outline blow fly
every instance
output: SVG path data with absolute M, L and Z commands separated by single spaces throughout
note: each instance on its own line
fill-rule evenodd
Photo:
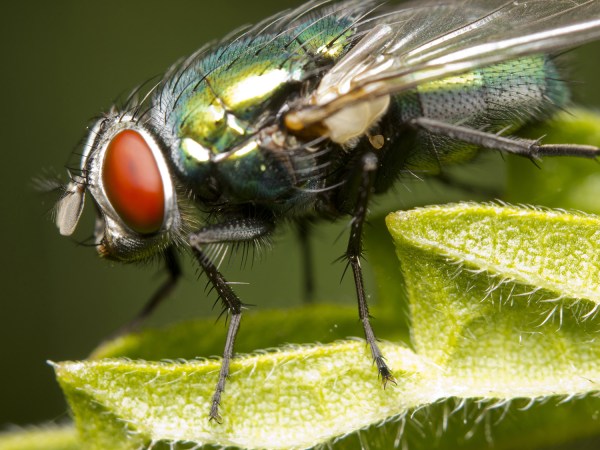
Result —
M 100 256 L 125 262 L 162 258 L 171 276 L 136 319 L 141 321 L 166 295 L 181 273 L 175 253 L 188 247 L 216 292 L 229 319 L 222 363 L 209 417 L 219 421 L 219 404 L 225 385 L 244 305 L 218 268 L 226 244 L 255 244 L 268 237 L 280 224 L 292 222 L 307 230 L 306 223 L 347 217 L 352 219 L 345 258 L 354 277 L 360 319 L 370 351 L 384 385 L 395 380 L 379 348 L 370 321 L 361 268 L 362 232 L 371 196 L 388 191 L 404 173 L 415 172 L 437 175 L 448 165 L 468 161 L 479 151 L 495 150 L 535 159 L 548 156 L 599 157 L 600 148 L 574 144 L 544 145 L 539 141 L 516 138 L 513 133 L 525 124 L 546 119 L 569 104 L 569 93 L 553 57 L 566 49 L 600 38 L 600 0 L 475 0 L 384 2 L 377 0 L 315 0 L 242 31 L 213 46 L 204 47 L 169 69 L 165 76 L 145 93 L 133 95 L 124 105 L 113 107 L 90 127 L 78 171 L 71 170 L 56 207 L 56 222 L 61 234 L 72 235 L 83 209 L 87 191 L 96 209 L 95 242 Z

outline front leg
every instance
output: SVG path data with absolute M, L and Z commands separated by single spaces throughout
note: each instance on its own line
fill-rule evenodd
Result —
M 189 242 L 194 254 L 202 269 L 215 289 L 223 305 L 224 309 L 230 316 L 229 325 L 223 355 L 223 359 L 215 391 L 213 397 L 209 417 L 220 423 L 219 406 L 221 398 L 229 372 L 230 362 L 233 355 L 234 343 L 240 324 L 242 310 L 244 306 L 211 259 L 207 256 L 202 247 L 206 244 L 232 242 L 251 242 L 267 235 L 273 230 L 273 224 L 269 222 L 255 219 L 241 219 L 205 227 L 189 236 Z
M 350 236 L 345 256 L 352 269 L 354 278 L 358 302 L 359 316 L 363 326 L 366 340 L 370 348 L 371 354 L 382 380 L 384 387 L 389 382 L 395 383 L 395 380 L 377 344 L 376 338 L 371 325 L 367 300 L 365 292 L 360 259 L 362 255 L 362 230 L 366 217 L 368 204 L 373 186 L 378 164 L 378 158 L 374 153 L 370 152 L 362 156 L 361 163 L 360 181 L 351 225 Z

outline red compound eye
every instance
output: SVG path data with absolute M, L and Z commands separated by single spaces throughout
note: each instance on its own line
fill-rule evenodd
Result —
M 124 130 L 114 137 L 107 148 L 103 165 L 103 180 L 105 191 L 110 202 L 123 221 L 131 228 L 139 233 L 146 234 L 158 231 L 163 223 L 165 198 L 163 183 L 157 163 L 151 150 L 145 140 L 138 132 L 131 130 Z

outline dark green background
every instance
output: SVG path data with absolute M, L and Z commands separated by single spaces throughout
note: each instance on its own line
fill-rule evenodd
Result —
M 179 58 L 184 57 L 209 40 L 219 38 L 242 24 L 255 22 L 297 1 L 274 0 L 251 2 L 241 0 L 209 1 L 69 1 L 12 2 L 1 11 L 2 79 L 2 153 L 1 226 L 0 370 L 0 429 L 6 424 L 25 424 L 66 418 L 66 408 L 47 360 L 83 359 L 102 339 L 133 315 L 150 295 L 161 279 L 160 267 L 123 266 L 100 260 L 92 249 L 75 244 L 91 234 L 91 216 L 86 217 L 74 239 L 60 238 L 48 214 L 54 200 L 36 195 L 30 180 L 47 168 L 63 174 L 70 152 L 76 150 L 90 118 L 109 107 L 115 99 L 149 78 L 161 73 Z M 282 242 L 263 264 L 255 264 L 251 271 L 226 270 L 231 279 L 253 283 L 238 289 L 243 299 L 260 307 L 299 303 L 300 291 L 297 249 L 293 240 L 278 235 Z M 344 238 L 333 247 L 331 237 L 343 229 L 343 225 L 316 234 L 314 243 L 326 253 L 317 260 L 319 299 L 354 302 L 349 277 L 339 289 L 340 266 L 330 267 L 330 262 L 342 252 Z M 196 279 L 196 271 L 188 263 L 183 283 L 169 302 L 159 312 L 153 323 L 166 323 L 183 318 L 211 314 L 212 298 L 207 299 Z M 600 105 L 598 82 L 600 47 L 595 45 L 574 53 L 572 79 L 585 81 L 588 87 L 576 86 L 579 103 Z M 221 323 L 206 332 L 226 333 Z M 268 276 L 276 270 L 275 282 Z

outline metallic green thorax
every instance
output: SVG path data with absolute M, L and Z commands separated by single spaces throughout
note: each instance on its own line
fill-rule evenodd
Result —
M 196 191 L 202 191 L 209 172 L 218 172 L 219 184 L 235 191 L 229 196 L 241 201 L 257 199 L 276 199 L 289 188 L 284 168 L 273 166 L 273 162 L 264 158 L 256 143 L 255 134 L 269 123 L 287 99 L 291 89 L 297 91 L 303 82 L 329 66 L 347 51 L 352 34 L 351 17 L 332 17 L 325 18 L 305 18 L 303 23 L 293 25 L 285 33 L 265 33 L 250 37 L 243 37 L 205 54 L 197 56 L 171 76 L 157 101 L 166 116 L 167 125 L 178 142 L 173 148 L 172 159 L 182 178 Z M 217 169 L 208 162 L 215 155 L 233 151 L 234 153 L 219 161 Z M 236 188 L 242 176 L 244 185 Z

